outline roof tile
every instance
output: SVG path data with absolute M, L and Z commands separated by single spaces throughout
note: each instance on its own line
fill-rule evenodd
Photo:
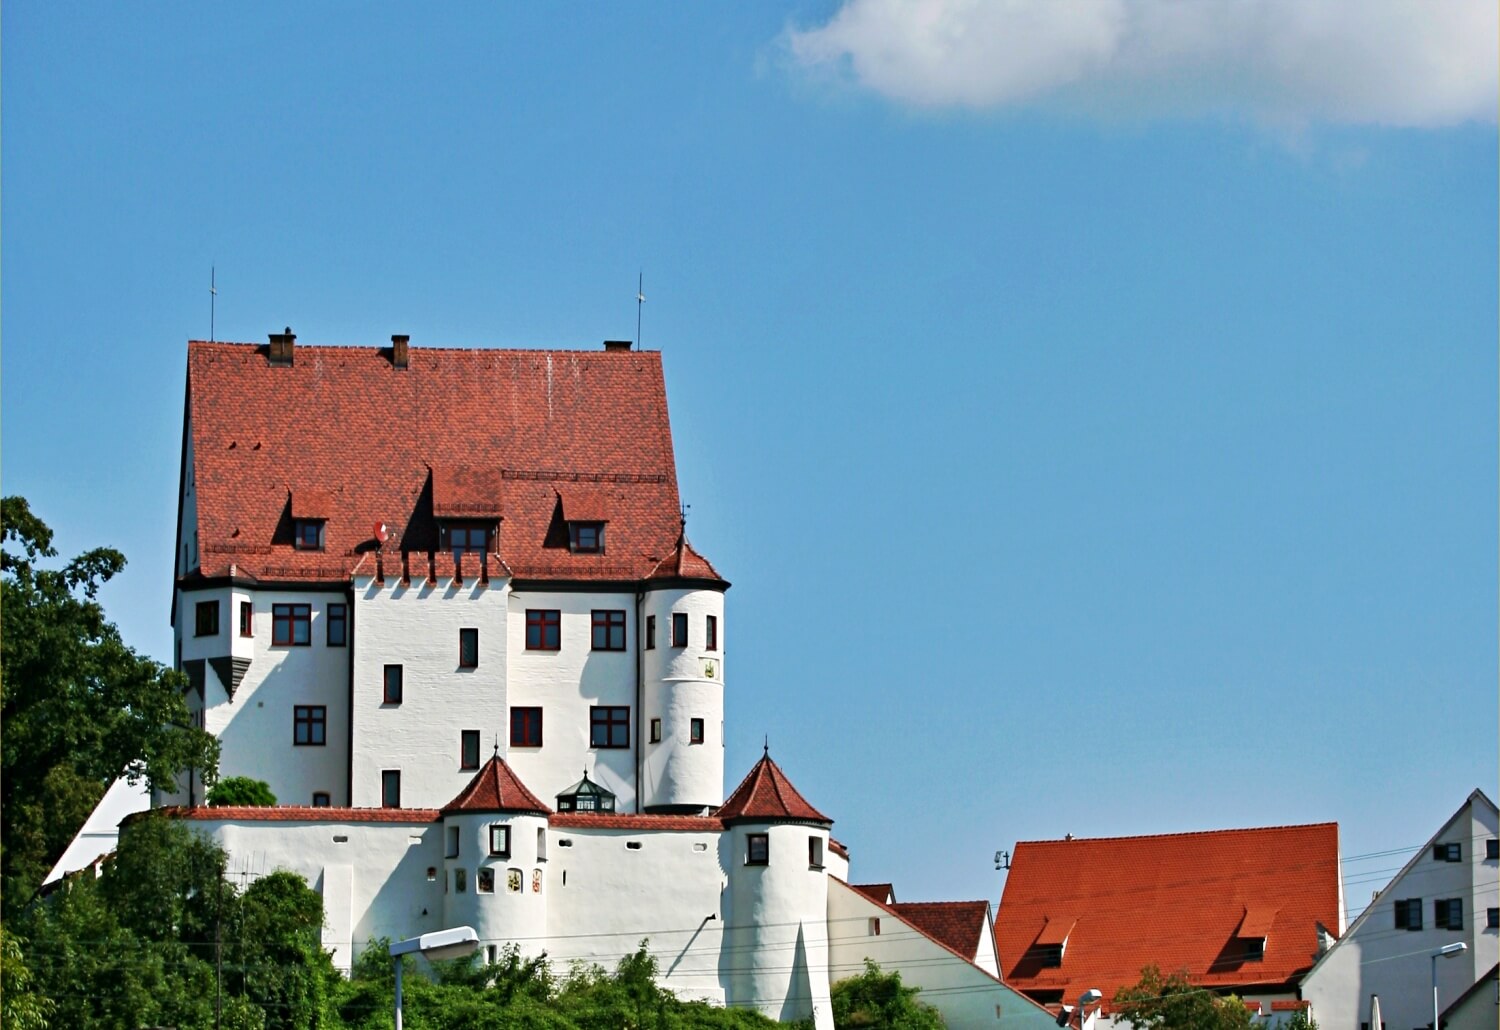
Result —
M 767 753 L 757 763 L 746 777 L 720 808 L 717 815 L 726 825 L 733 821 L 790 821 L 809 822 L 831 825 L 832 821 L 805 800 Z

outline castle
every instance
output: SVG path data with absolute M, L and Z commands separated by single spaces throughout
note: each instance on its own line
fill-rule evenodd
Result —
M 189 343 L 173 604 L 176 662 L 189 678 L 192 718 L 221 741 L 220 775 L 264 779 L 282 804 L 273 808 L 207 808 L 197 775 L 156 796 L 240 858 L 301 873 L 324 897 L 326 945 L 344 969 L 370 937 L 403 938 L 453 925 L 473 925 L 489 958 L 512 943 L 526 953 L 610 965 L 648 937 L 666 985 L 680 995 L 830 1026 L 829 982 L 860 972 L 867 957 L 901 973 L 955 1025 L 1052 1026 L 1050 1014 L 1001 983 L 989 905 L 975 910 L 972 929 L 900 909 L 877 892 L 850 887 L 848 852 L 830 836 L 832 820 L 800 794 L 768 752 L 725 797 L 726 580 L 685 538 L 660 356 L 612 341 L 595 352 L 413 348 L 405 335 L 383 347 L 306 347 L 288 329 L 263 344 Z

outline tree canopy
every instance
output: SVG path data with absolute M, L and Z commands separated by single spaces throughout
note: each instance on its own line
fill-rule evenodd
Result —
M 209 791 L 206 799 L 210 807 L 238 806 L 267 807 L 276 805 L 277 799 L 266 782 L 243 776 L 221 778 Z
M 940 1030 L 945 1024 L 937 1010 L 916 1000 L 921 988 L 904 986 L 899 972 L 884 973 L 874 961 L 866 958 L 864 973 L 837 982 L 831 986 L 831 1001 L 835 1026 L 841 1030 Z
M 1233 995 L 1221 996 L 1210 990 L 1193 986 L 1183 971 L 1164 976 L 1158 967 L 1151 965 L 1143 969 L 1138 983 L 1117 992 L 1113 1004 L 1121 1019 L 1139 1030 L 1248 1030 L 1256 1024 L 1240 999 Z
M 0 878 L 3 882 L 3 915 L 9 919 L 31 900 L 52 863 L 57 860 L 112 780 L 119 776 L 165 784 L 186 768 L 197 768 L 211 778 L 217 766 L 217 743 L 212 736 L 191 726 L 184 696 L 185 678 L 128 647 L 98 601 L 98 590 L 125 567 L 125 556 L 110 548 L 94 548 L 54 568 L 52 532 L 20 496 L 0 499 L 0 710 L 0 773 L 6 785 L 6 803 L 0 811 Z

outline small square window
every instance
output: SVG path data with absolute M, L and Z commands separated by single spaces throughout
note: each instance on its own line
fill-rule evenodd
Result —
M 1249 938 L 1245 939 L 1245 961 L 1263 961 L 1265 953 L 1265 938 Z
M 1500 859 L 1500 839 L 1492 838 L 1486 839 L 1486 860 L 1495 860 Z
M 437 878 L 437 868 L 429 866 L 426 871 L 426 879 L 430 882 L 435 882 Z
M 508 857 L 510 853 L 510 826 L 501 824 L 492 824 L 489 828 L 489 852 L 492 856 L 503 857 Z
M 590 711 L 590 746 L 597 748 L 629 748 L 629 706 L 591 706 Z
M 511 722 L 510 745 L 514 747 L 541 747 L 543 742 L 542 728 L 543 730 L 542 711 L 541 707 L 513 707 L 511 711 Z
M 809 868 L 813 870 L 822 870 L 824 866 L 824 858 L 823 841 L 821 837 L 816 835 L 810 835 L 808 839 L 808 856 Z
M 307 604 L 274 604 L 273 609 L 273 631 L 272 644 L 276 646 L 310 646 L 311 605 Z
M 659 743 L 662 738 L 662 722 L 661 718 L 652 718 L 650 721 L 650 743 Z
M 1492 929 L 1500 928 L 1500 908 L 1491 907 L 1487 909 L 1487 928 Z
M 381 775 L 381 806 L 388 808 L 401 808 L 401 774 L 399 770 L 384 770 Z
M 700 718 L 692 718 L 690 721 L 690 744 L 700 744 L 704 743 L 704 720 Z
M 325 792 L 314 792 L 312 796 L 312 807 L 331 807 L 331 798 L 329 793 Z
M 592 615 L 592 649 L 596 651 L 624 651 L 626 647 L 626 613 L 622 610 L 593 610 Z
M 647 650 L 656 648 L 656 615 L 648 615 L 646 621 L 646 634 L 645 647 Z
M 329 647 L 342 647 L 347 646 L 347 632 L 348 626 L 347 607 L 344 603 L 328 604 L 326 619 L 326 642 Z
M 294 544 L 297 550 L 324 550 L 324 520 L 300 519 L 294 522 Z
M 1437 899 L 1434 903 L 1434 927 L 1454 930 L 1463 929 L 1463 920 L 1462 899 L 1454 898 L 1452 899 Z
M 195 612 L 195 636 L 211 636 L 219 634 L 219 601 L 214 601 L 197 602 Z
M 403 687 L 404 673 L 403 666 L 399 664 L 389 664 L 384 666 L 383 683 L 383 704 L 399 705 L 403 700 Z
M 881 936 L 881 919 L 878 917 L 870 917 L 867 921 L 867 936 Z
M 1461 844 L 1456 842 L 1434 844 L 1433 853 L 1434 860 L 1446 862 L 1462 862 L 1461 851 Z
M 493 869 L 487 868 L 480 868 L 476 874 L 476 891 L 479 893 L 493 893 L 495 888 L 495 877 Z
M 1061 966 L 1063 957 L 1063 945 L 1046 945 L 1034 947 L 1028 955 L 1033 958 L 1040 968 L 1057 968 Z
M 718 649 L 718 618 L 714 615 L 708 615 L 706 618 L 706 637 L 705 650 L 714 651 Z
M 686 647 L 688 642 L 688 617 L 686 613 L 673 613 L 671 626 L 672 634 L 671 647 Z
M 467 892 L 467 872 L 465 868 L 454 868 L 454 892 L 462 894 Z
M 461 730 L 461 769 L 467 770 L 478 769 L 480 764 L 480 730 Z
M 459 857 L 461 844 L 460 835 L 460 828 L 456 826 L 446 828 L 446 844 L 445 857 L 449 859 Z
M 528 609 L 526 613 L 526 637 L 525 646 L 527 650 L 560 650 L 560 610 L 548 610 Z
M 599 522 L 569 522 L 570 549 L 575 553 L 601 553 L 604 549 L 604 524 Z
M 326 706 L 294 706 L 294 745 L 319 746 L 326 744 Z
M 767 865 L 769 860 L 769 834 L 748 834 L 745 865 Z
M 241 601 L 239 607 L 239 633 L 241 637 L 251 637 L 253 633 L 253 604 L 249 601 Z
M 477 668 L 479 661 L 479 632 L 477 628 L 460 628 L 460 645 L 459 668 Z
M 1394 902 L 1395 928 L 1415 931 L 1423 928 L 1421 899 L 1401 899 Z

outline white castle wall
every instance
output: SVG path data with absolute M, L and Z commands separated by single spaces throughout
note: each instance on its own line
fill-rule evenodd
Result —
M 537 830 L 545 834 L 546 820 L 541 816 L 455 813 L 444 817 L 443 843 L 445 851 L 444 872 L 446 877 L 445 926 L 471 925 L 486 946 L 514 940 L 525 955 L 540 953 L 547 928 L 547 896 L 538 845 Z M 509 855 L 495 856 L 489 852 L 489 827 L 499 824 L 511 828 Z M 481 870 L 493 874 L 493 891 L 481 892 Z M 463 870 L 464 892 L 457 891 L 456 873 Z M 458 855 L 451 855 L 456 830 Z
M 555 794 L 579 781 L 586 769 L 591 779 L 617 795 L 617 811 L 632 812 L 635 802 L 634 747 L 644 729 L 636 706 L 636 645 L 634 593 L 556 592 L 510 592 L 508 602 L 509 703 L 543 708 L 543 745 L 540 749 L 508 747 L 508 721 L 501 752 L 521 780 L 549 807 L 556 807 Z M 590 744 L 590 707 L 597 705 L 630 707 L 630 748 L 593 748 Z M 556 651 L 525 650 L 527 609 L 559 610 L 561 623 L 560 649 Z M 592 612 L 596 609 L 626 612 L 626 649 L 622 651 L 592 651 Z
M 507 656 L 511 641 L 507 621 L 508 582 L 493 577 L 486 586 L 471 576 L 458 586 L 449 578 L 432 585 L 425 579 L 425 560 L 412 559 L 410 584 L 399 582 L 399 555 L 383 586 L 371 578 L 359 577 L 354 586 L 354 680 L 352 805 L 371 808 L 381 804 L 382 771 L 400 770 L 402 807 L 441 807 L 464 789 L 476 770 L 461 768 L 460 735 L 465 729 L 480 731 L 480 764 L 491 756 L 498 736 L 503 750 L 508 739 Z M 473 627 L 479 630 L 479 660 L 476 668 L 459 668 L 459 630 Z M 389 663 L 403 666 L 403 691 L 401 704 L 384 703 L 384 668 Z
M 729 904 L 725 913 L 725 948 L 719 965 L 729 988 L 729 1004 L 752 1004 L 769 1017 L 783 1021 L 812 1017 L 819 1030 L 831 1030 L 833 1025 L 829 995 L 829 960 L 827 940 L 828 879 L 823 868 L 810 868 L 808 836 L 820 836 L 826 856 L 828 831 L 820 826 L 752 823 L 734 825 L 723 833 L 720 844 L 729 879 Z M 762 865 L 748 865 L 748 835 L 762 833 L 769 835 L 769 863 Z
M 674 588 L 646 592 L 642 615 L 656 617 L 655 648 L 643 652 L 643 729 L 648 731 L 653 717 L 662 719 L 661 741 L 652 743 L 648 733 L 643 737 L 642 790 L 644 807 L 710 807 L 722 803 L 724 746 L 723 731 L 724 648 L 725 644 L 724 595 L 721 591 Z M 684 646 L 672 646 L 672 613 L 685 613 L 688 618 L 688 640 Z M 691 744 L 691 719 L 703 719 L 704 737 L 702 744 Z M 717 620 L 717 640 L 714 649 L 706 647 L 707 619 L 711 616 Z

